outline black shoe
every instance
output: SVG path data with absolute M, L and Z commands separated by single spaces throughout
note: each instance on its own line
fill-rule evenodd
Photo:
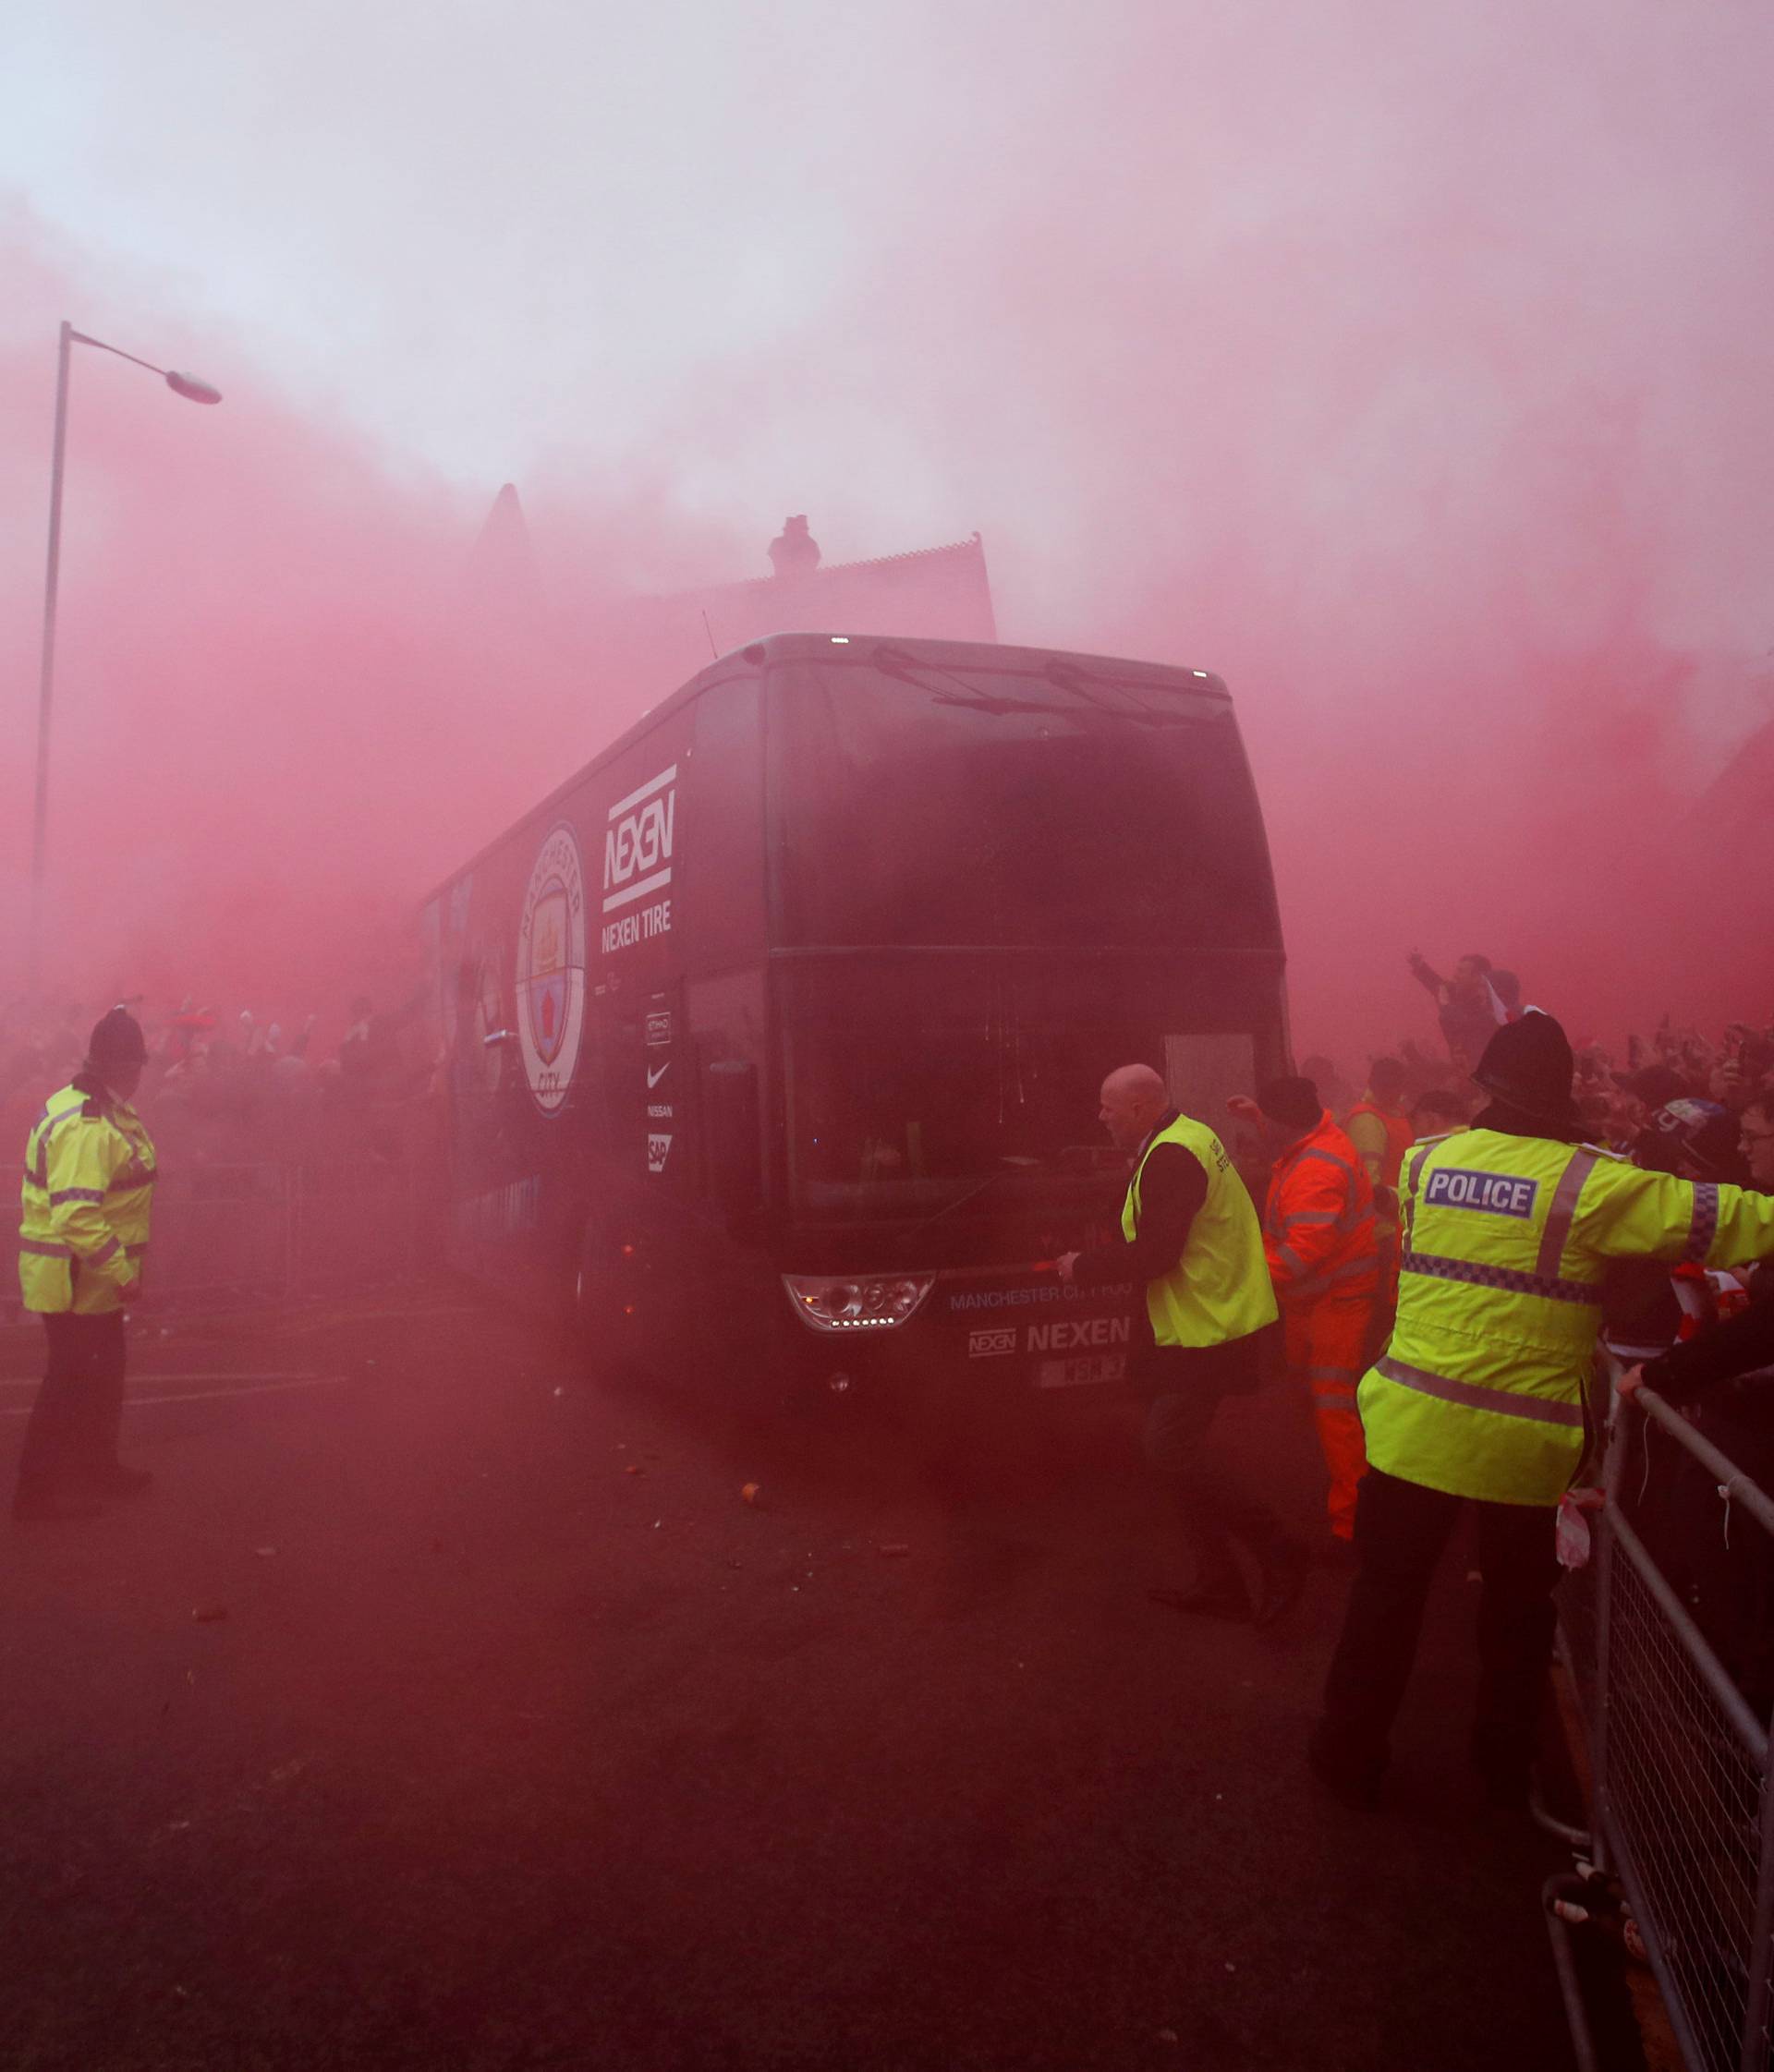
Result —
M 1314 1734 L 1308 1746 L 1307 1762 L 1315 1776 L 1337 1800 L 1358 1811 L 1372 1811 L 1378 1803 L 1384 1767 L 1383 1759 L 1369 1756 L 1354 1762 L 1327 1743 L 1322 1726 Z
M 101 1516 L 103 1507 L 96 1498 L 67 1490 L 48 1488 L 18 1492 L 10 1508 L 13 1520 L 19 1522 L 60 1522 L 90 1520 Z
M 1292 1609 L 1303 1593 L 1309 1563 L 1304 1549 L 1295 1547 L 1277 1555 L 1264 1564 L 1259 1580 L 1254 1616 L 1258 1626 L 1270 1627 Z
M 1253 1608 L 1249 1596 L 1241 1586 L 1216 1586 L 1197 1585 L 1187 1591 L 1152 1589 L 1148 1594 L 1152 1602 L 1181 1612 L 1238 1623 L 1252 1623 Z
M 103 1500 L 124 1499 L 145 1493 L 152 1485 L 154 1478 L 150 1471 L 128 1468 L 117 1462 L 108 1467 L 89 1472 L 80 1478 L 82 1491 Z

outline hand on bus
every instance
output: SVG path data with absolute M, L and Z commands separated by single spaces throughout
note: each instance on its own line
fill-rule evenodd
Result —
M 1241 1120 L 1253 1124 L 1260 1122 L 1261 1113 L 1254 1098 L 1248 1096 L 1235 1095 L 1227 1099 L 1227 1109 L 1230 1113 Z
M 1075 1250 L 1060 1256 L 1054 1263 L 1061 1279 L 1064 1283 L 1070 1284 L 1073 1280 L 1075 1263 L 1081 1254 Z

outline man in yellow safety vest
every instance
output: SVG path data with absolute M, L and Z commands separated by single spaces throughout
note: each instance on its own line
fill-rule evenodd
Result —
M 142 1031 L 120 1006 L 94 1026 L 85 1065 L 69 1084 L 51 1096 L 27 1141 L 18 1269 L 25 1307 L 43 1316 L 47 1340 L 46 1372 L 27 1425 L 12 1515 L 18 1521 L 78 1519 L 95 1515 L 105 1500 L 140 1493 L 152 1478 L 117 1460 L 126 1357 L 124 1309 L 139 1291 L 157 1166 L 153 1145 L 131 1102 L 148 1059 Z
M 1627 1256 L 1730 1266 L 1774 1254 L 1774 1197 L 1647 1171 L 1579 1141 L 1571 1046 L 1555 1020 L 1533 1012 L 1491 1037 L 1473 1078 L 1492 1097 L 1469 1128 L 1415 1145 L 1400 1178 L 1401 1274 L 1397 1320 L 1389 1348 L 1365 1376 L 1358 1394 L 1369 1469 L 1361 1484 L 1355 1534 L 1359 1565 L 1310 1751 L 1313 1769 L 1341 1797 L 1371 1803 L 1387 1763 L 1388 1736 L 1408 1680 L 1434 1569 L 1464 1498 L 1476 1504 L 1482 1583 L 1478 1625 L 1480 1679 L 1470 1755 L 1489 1797 L 1500 1805 L 1525 1801 L 1551 1647 L 1555 1511 L 1585 1453 L 1586 1399 L 1609 1261 Z
M 1156 1601 L 1192 1614 L 1241 1622 L 1271 1623 L 1297 1599 L 1306 1572 L 1305 1554 L 1257 1496 L 1241 1488 L 1205 1455 L 1209 1429 L 1223 1397 L 1250 1392 L 1258 1384 L 1259 1351 L 1278 1318 L 1258 1221 L 1247 1190 L 1214 1131 L 1175 1109 L 1156 1069 L 1137 1063 L 1112 1072 L 1101 1086 L 1100 1119 L 1133 1169 L 1122 1215 L 1122 1241 L 1066 1255 L 1058 1263 L 1063 1279 L 1086 1286 L 1143 1281 L 1153 1341 L 1135 1362 L 1133 1379 L 1148 1406 L 1142 1443 L 1148 1461 L 1172 1486 L 1196 1564 L 1196 1581 L 1189 1591 L 1154 1591 Z M 1233 1550 L 1242 1545 L 1255 1574 L 1247 1582 Z

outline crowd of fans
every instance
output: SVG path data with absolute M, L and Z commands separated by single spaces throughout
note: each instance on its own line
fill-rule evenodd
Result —
M 1672 1147 L 1659 1153 L 1658 1139 L 1704 1140 L 1717 1165 L 1704 1176 L 1774 1191 L 1774 1168 L 1764 1157 L 1759 1176 L 1752 1177 L 1758 1145 L 1767 1141 L 1774 1117 L 1774 1021 L 1731 1023 L 1717 1035 L 1675 1025 L 1668 1016 L 1651 1035 L 1630 1034 L 1618 1048 L 1598 1039 L 1575 1042 L 1576 1096 L 1587 1140 L 1659 1169 L 1674 1170 Z M 1469 1076 L 1495 1028 L 1530 1010 L 1514 975 L 1476 953 L 1461 958 L 1451 979 L 1443 979 L 1414 951 L 1409 968 L 1435 999 L 1441 1041 L 1437 1045 L 1405 1035 L 1387 1058 L 1376 1060 L 1359 1080 L 1345 1076 L 1328 1056 L 1306 1058 L 1299 1070 L 1316 1082 L 1327 1107 L 1343 1117 L 1368 1089 L 1418 1126 L 1418 1136 L 1439 1133 L 1470 1120 L 1484 1100 Z
M 124 1001 L 143 1027 L 152 1057 L 137 1100 L 151 1115 L 164 1162 L 180 1166 L 394 1158 L 406 1142 L 405 1116 L 429 1091 L 432 1071 L 413 1001 L 379 1012 L 369 998 L 352 999 L 336 1040 L 322 1048 L 315 1040 L 323 1020 L 318 1011 L 288 1024 L 254 1009 L 227 1009 L 189 999 L 158 1011 L 140 998 Z M 0 1006 L 0 1143 L 21 1146 L 47 1095 L 79 1072 L 91 1026 L 108 1002 L 48 1009 L 22 1000 Z

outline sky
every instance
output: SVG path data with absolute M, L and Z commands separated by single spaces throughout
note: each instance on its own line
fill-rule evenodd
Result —
M 830 560 L 984 534 L 1004 637 L 1213 667 L 1237 696 L 1276 848 L 1302 1048 L 1375 1046 L 1416 1017 L 1402 952 L 1486 949 L 1584 1018 L 1619 1021 L 1644 988 L 1596 947 L 1622 917 L 1610 899 L 1771 704 L 1774 406 L 1767 378 L 1774 151 L 1765 111 L 1774 19 L 1747 3 L 1382 1 L 749 6 L 73 5 L 9 9 L 0 37 L 0 574 L 8 764 L 28 752 L 55 319 L 215 382 L 225 407 L 197 414 L 121 363 L 79 364 L 70 468 L 68 598 L 106 599 L 94 630 L 68 635 L 68 775 L 112 799 L 150 783 L 170 737 L 203 778 L 200 818 L 257 888 L 272 866 L 255 791 L 230 777 L 235 728 L 275 702 L 284 852 L 317 839 L 284 808 L 305 794 L 340 870 L 401 887 L 452 861 L 395 795 L 449 772 L 466 852 L 541 786 L 538 755 L 516 742 L 472 784 L 461 762 L 489 722 L 471 673 L 421 700 L 411 658 L 437 637 L 451 558 L 505 479 L 518 482 L 558 598 L 756 575 L 784 511 L 808 511 Z M 594 685 L 575 760 L 647 701 L 638 682 Z M 1761 981 L 1671 945 L 1678 993 Z M 214 919 L 193 870 L 169 857 L 154 904 Z M 574 733 L 574 687 L 551 678 L 534 690 L 543 733 Z M 334 715 L 353 745 L 351 785 L 325 746 Z M 94 686 L 123 674 L 135 688 L 110 720 Z

